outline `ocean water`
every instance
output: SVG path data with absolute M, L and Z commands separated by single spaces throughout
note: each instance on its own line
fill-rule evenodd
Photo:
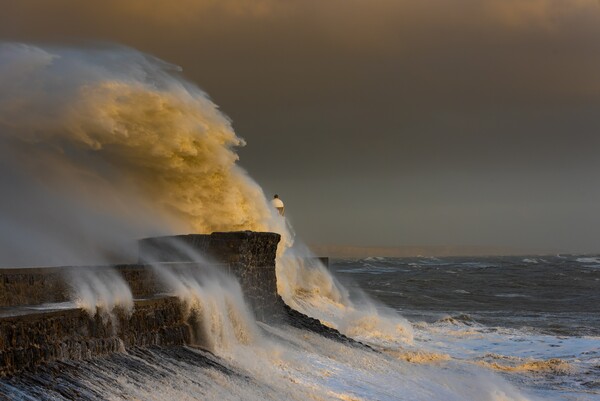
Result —
M 452 360 L 459 360 L 495 371 L 512 384 L 544 399 L 593 400 L 600 399 L 600 257 L 568 255 L 538 257 L 440 258 L 374 258 L 332 261 L 331 269 L 346 287 L 359 287 L 369 295 L 408 319 L 414 330 L 414 341 L 417 348 L 448 355 Z
M 323 280 L 287 293 L 288 302 L 368 345 L 350 345 L 284 324 L 267 324 L 235 317 L 235 329 L 216 335 L 211 351 L 191 347 L 135 349 L 87 361 L 59 362 L 30 373 L 0 380 L 0 398 L 23 400 L 334 400 L 487 400 L 491 401 L 560 400 L 600 400 L 600 328 L 598 324 L 600 277 L 600 259 L 570 256 L 547 258 L 442 258 L 334 260 L 328 270 L 321 267 L 305 267 L 304 276 Z M 242 298 L 222 296 L 237 291 L 235 287 L 223 285 L 208 295 L 201 288 L 193 295 L 185 294 L 200 305 L 225 297 L 224 309 L 215 308 L 206 319 L 223 326 L 235 310 L 246 311 Z

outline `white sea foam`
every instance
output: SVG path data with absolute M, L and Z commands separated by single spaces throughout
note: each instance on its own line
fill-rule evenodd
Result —
M 454 360 L 459 360 L 492 370 L 514 375 L 516 380 L 523 382 L 528 376 L 531 384 L 536 383 L 541 375 L 546 377 L 546 383 L 551 383 L 554 388 L 563 388 L 563 395 L 555 390 L 543 392 L 543 399 L 570 397 L 577 400 L 595 400 L 593 391 L 589 397 L 577 390 L 579 377 L 588 375 L 594 372 L 600 350 L 600 337 L 560 337 L 542 334 L 536 332 L 505 328 L 494 328 L 471 322 L 467 324 L 460 321 L 443 319 L 433 324 L 421 323 L 415 325 L 415 348 L 435 354 L 447 355 Z
M 288 305 L 310 316 L 317 318 L 324 324 L 334 328 L 349 336 L 363 341 L 386 344 L 395 343 L 410 343 L 412 339 L 412 329 L 408 321 L 392 310 L 381 308 L 360 290 L 354 288 L 350 291 L 339 283 L 333 276 L 307 249 L 298 247 L 289 250 L 277 259 L 278 291 Z

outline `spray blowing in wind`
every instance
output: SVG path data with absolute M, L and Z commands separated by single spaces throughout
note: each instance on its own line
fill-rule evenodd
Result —
M 91 50 L 44 48 L 20 44 L 1 44 L 0 49 L 0 151 L 6 164 L 1 177 L 3 184 L 17 188 L 2 201 L 4 214 L 0 248 L 14 249 L 14 228 L 18 226 L 23 235 L 48 245 L 54 239 L 51 249 L 44 249 L 44 257 L 54 254 L 64 263 L 82 262 L 82 256 L 75 250 L 71 261 L 64 257 L 68 249 L 78 248 L 73 242 L 97 244 L 96 249 L 105 246 L 114 252 L 114 237 L 120 232 L 131 238 L 163 232 L 185 231 L 206 232 L 235 230 L 286 231 L 281 222 L 275 219 L 261 189 L 236 163 L 238 158 L 233 149 L 245 142 L 234 134 L 230 121 L 200 89 L 180 78 L 176 67 L 128 48 L 102 48 Z M 14 258 L 18 262 L 32 263 L 18 253 Z M 49 193 L 53 202 L 47 203 Z
M 161 285 L 163 292 L 179 299 L 184 307 L 185 319 L 192 329 L 191 343 L 205 348 L 222 356 L 231 356 L 241 347 L 252 344 L 260 338 L 259 332 L 255 317 L 246 302 L 239 282 L 231 275 L 215 266 L 215 262 L 199 252 L 191 246 L 178 239 L 170 238 L 163 242 L 158 255 L 155 248 L 147 249 L 141 257 L 145 265 L 151 266 Z M 170 257 L 176 260 L 183 256 L 183 261 L 164 264 L 160 252 L 164 256 L 165 244 L 171 253 Z
M 311 254 L 301 248 L 291 249 L 294 239 L 292 229 L 268 202 L 261 188 L 236 163 L 238 159 L 235 148 L 245 144 L 234 132 L 230 121 L 198 87 L 182 79 L 177 67 L 128 48 L 116 47 L 81 50 L 69 48 L 45 48 L 21 44 L 1 44 L 0 50 L 0 139 L 3 164 L 0 181 L 4 187 L 14 189 L 1 199 L 0 250 L 7 259 L 1 263 L 28 264 L 100 263 L 131 258 L 131 252 L 122 245 L 136 237 L 186 231 L 202 232 L 247 230 L 279 232 L 282 236 L 277 259 L 278 291 L 288 304 L 350 335 L 364 325 L 366 331 L 411 338 L 410 328 L 403 319 L 389 326 L 372 305 L 362 310 L 351 302 L 346 290 L 321 266 L 308 266 L 302 261 Z M 21 247 L 26 237 L 26 248 Z

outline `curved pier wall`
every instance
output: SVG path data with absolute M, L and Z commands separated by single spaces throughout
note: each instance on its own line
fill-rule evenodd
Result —
M 140 261 L 151 261 L 166 269 L 206 269 L 208 264 L 213 268 L 222 269 L 237 277 L 247 298 L 257 313 L 261 313 L 261 308 L 268 307 L 277 297 L 275 262 L 276 251 L 280 238 L 279 234 L 246 231 L 215 233 L 209 235 L 195 234 L 143 239 L 139 241 L 140 253 Z M 128 284 L 135 298 L 148 298 L 165 291 L 151 266 L 142 263 L 112 266 L 82 266 L 4 269 L 0 267 L 0 307 L 6 307 L 68 301 L 71 297 L 71 278 L 75 276 L 80 269 L 95 270 L 114 268 L 119 272 Z M 200 262 L 192 257 L 187 247 L 207 258 L 207 262 Z M 183 249 L 180 244 L 185 244 Z
M 54 360 L 86 358 L 118 351 L 128 347 L 140 347 L 152 345 L 176 345 L 189 344 L 192 323 L 186 315 L 182 303 L 176 298 L 163 295 L 165 289 L 151 266 L 140 263 L 131 265 L 107 266 L 0 269 L 0 375 L 13 374 Z M 205 235 L 189 235 L 145 239 L 140 241 L 140 260 L 151 260 L 167 269 L 207 269 L 207 262 L 194 261 L 189 252 L 181 252 L 181 245 L 173 245 L 175 241 L 183 243 L 209 258 L 210 268 L 224 269 L 238 278 L 245 296 L 260 321 L 285 313 L 283 302 L 277 293 L 275 267 L 276 249 L 281 236 L 273 233 L 259 233 L 246 231 Z M 109 269 L 115 268 L 128 283 L 135 299 L 133 311 L 129 314 L 117 308 L 110 316 L 98 314 L 91 316 L 83 310 L 48 304 L 69 301 L 72 297 L 71 277 L 81 269 Z

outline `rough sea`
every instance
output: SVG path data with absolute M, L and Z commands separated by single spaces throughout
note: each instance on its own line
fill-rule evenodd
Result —
M 214 327 L 212 351 L 193 347 L 129 349 L 115 354 L 84 361 L 57 362 L 28 373 L 0 380 L 0 399 L 23 400 L 237 400 L 452 401 L 600 400 L 600 257 L 557 256 L 553 257 L 452 258 L 371 258 L 356 260 L 332 260 L 328 269 L 338 280 L 333 279 L 322 266 L 305 269 L 304 276 L 293 279 L 299 285 L 286 300 L 296 307 L 319 317 L 321 321 L 360 341 L 364 345 L 338 341 L 286 324 L 257 322 L 250 315 L 240 320 L 240 313 L 246 310 L 240 297 L 230 297 L 226 287 L 195 296 L 201 309 L 220 299 L 226 300 L 224 309 L 214 308 L 205 318 Z M 299 270 L 289 270 L 287 274 L 299 274 Z
M 568 255 L 525 257 L 370 258 L 357 260 L 334 260 L 329 268 L 348 287 L 359 287 L 373 298 L 409 319 L 415 331 L 415 344 L 419 347 L 497 372 L 508 381 L 542 399 L 600 400 L 600 257 Z

